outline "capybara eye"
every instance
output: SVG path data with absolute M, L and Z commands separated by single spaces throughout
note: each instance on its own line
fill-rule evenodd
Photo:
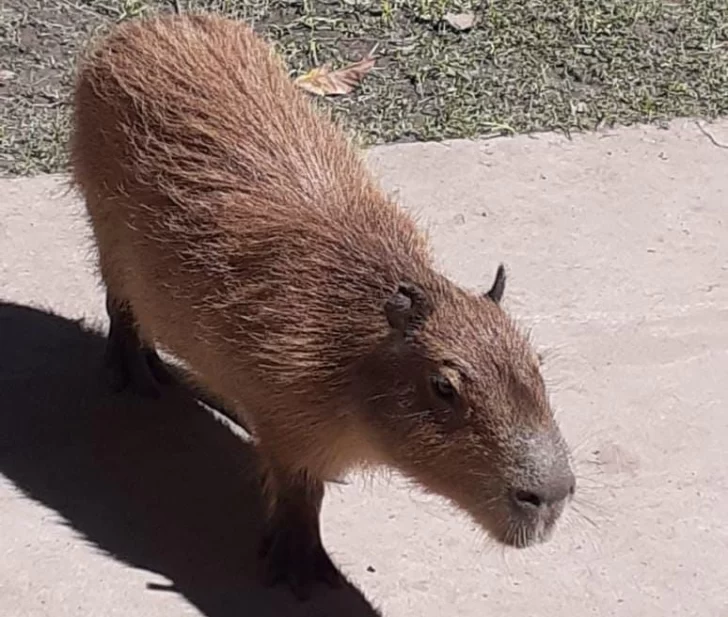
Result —
M 435 392 L 439 397 L 445 400 L 450 401 L 455 397 L 455 389 L 450 379 L 438 373 L 431 378 L 432 385 Z

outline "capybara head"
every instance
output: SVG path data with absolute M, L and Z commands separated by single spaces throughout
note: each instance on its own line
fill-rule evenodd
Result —
M 505 288 L 505 270 L 500 266 L 491 289 L 483 295 L 472 295 L 437 275 L 427 282 L 402 281 L 383 307 L 391 332 L 383 348 L 368 360 L 364 373 L 370 378 L 367 410 L 387 461 L 426 488 L 445 496 L 467 511 L 490 536 L 507 545 L 523 547 L 546 540 L 575 489 L 575 479 L 570 467 L 568 450 L 550 408 L 538 357 L 525 337 L 499 305 Z

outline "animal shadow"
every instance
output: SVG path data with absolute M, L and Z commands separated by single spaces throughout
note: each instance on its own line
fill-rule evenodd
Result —
M 105 386 L 100 370 L 105 338 L 77 322 L 33 308 L 0 302 L 0 471 L 27 496 L 58 512 L 70 526 L 106 553 L 131 566 L 158 573 L 173 582 L 173 588 L 208 617 L 330 617 L 379 617 L 378 613 L 355 587 L 349 585 L 337 591 L 317 587 L 309 603 L 297 603 L 284 588 L 267 588 L 258 583 L 256 557 L 261 521 L 261 508 L 254 450 L 196 404 L 183 386 L 174 386 L 158 401 L 144 401 L 129 395 L 111 395 Z M 161 593 L 151 584 L 137 593 Z

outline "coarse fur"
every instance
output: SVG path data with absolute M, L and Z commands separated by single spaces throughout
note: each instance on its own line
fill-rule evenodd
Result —
M 196 382 L 215 395 L 256 432 L 270 508 L 262 552 L 270 578 L 287 580 L 302 597 L 313 580 L 337 581 L 337 574 L 320 543 L 318 516 L 325 481 L 360 466 L 389 464 L 465 509 L 497 540 L 519 546 L 546 539 L 573 487 L 567 452 L 551 411 L 535 353 L 500 305 L 506 275 L 500 269 L 489 294 L 469 293 L 434 270 L 428 242 L 411 217 L 381 191 L 340 129 L 295 87 L 275 53 L 244 24 L 212 15 L 150 17 L 123 23 L 87 47 L 78 64 L 71 148 L 73 181 L 84 196 L 95 237 L 111 323 L 108 358 L 121 386 L 134 381 L 152 395 L 164 372 L 154 347 L 167 350 L 187 364 Z

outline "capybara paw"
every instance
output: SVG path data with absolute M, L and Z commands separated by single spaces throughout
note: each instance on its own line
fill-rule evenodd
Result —
M 290 529 L 281 529 L 267 535 L 262 542 L 260 554 L 264 583 L 269 586 L 281 584 L 287 585 L 299 601 L 309 600 L 315 584 L 322 583 L 334 588 L 342 586 L 344 579 L 319 541 Z

